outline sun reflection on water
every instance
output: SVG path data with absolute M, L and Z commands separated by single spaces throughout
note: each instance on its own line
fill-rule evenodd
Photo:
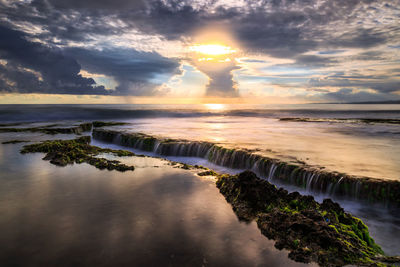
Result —
M 223 104 L 204 104 L 204 107 L 209 110 L 223 110 L 225 109 L 225 105 Z

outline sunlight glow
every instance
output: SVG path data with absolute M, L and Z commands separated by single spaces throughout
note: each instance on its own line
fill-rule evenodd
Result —
M 221 110 L 225 109 L 225 105 L 223 104 L 204 104 L 205 108 L 209 110 Z
M 195 45 L 190 47 L 190 49 L 191 51 L 203 54 L 216 56 L 221 55 L 231 54 L 236 52 L 237 51 L 231 48 L 232 47 L 216 44 L 204 44 L 200 45 Z

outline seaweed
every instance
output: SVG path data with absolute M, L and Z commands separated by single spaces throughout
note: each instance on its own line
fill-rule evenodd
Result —
M 205 171 L 197 173 L 198 176 L 215 176 L 219 175 L 214 171 L 212 170 L 209 170 Z
M 268 177 L 271 173 L 273 179 L 284 183 L 291 184 L 304 188 L 307 187 L 307 182 L 310 182 L 309 189 L 318 192 L 326 193 L 375 202 L 383 203 L 387 206 L 396 208 L 400 207 L 400 182 L 396 180 L 390 180 L 367 177 L 354 176 L 326 170 L 320 170 L 324 167 L 309 166 L 303 162 L 297 160 L 299 164 L 295 164 L 249 152 L 240 148 L 236 149 L 229 149 L 211 142 L 200 142 L 181 139 L 172 139 L 148 135 L 140 132 L 130 133 L 100 129 L 97 128 L 93 130 L 93 138 L 100 140 L 147 151 L 151 151 L 163 156 L 187 156 L 202 157 L 215 164 L 228 167 L 240 169 L 250 169 L 254 168 L 263 175 Z M 276 171 L 271 172 L 273 165 Z M 315 176 L 319 179 L 309 179 Z M 343 176 L 342 183 L 339 182 Z M 368 189 L 364 188 L 368 185 Z
M 134 166 L 130 166 L 123 164 L 116 160 L 110 160 L 96 156 L 103 153 L 109 153 L 119 157 L 126 156 L 134 156 L 135 154 L 129 151 L 123 150 L 117 150 L 102 148 L 90 145 L 89 144 L 91 139 L 90 136 L 84 136 L 79 138 L 70 140 L 50 140 L 35 144 L 25 145 L 20 152 L 23 154 L 39 152 L 46 153 L 44 160 L 48 160 L 53 164 L 59 166 L 64 166 L 75 163 L 79 164 L 85 162 L 99 169 L 117 170 L 123 172 L 129 170 L 134 170 Z
M 386 257 L 383 251 L 374 241 L 369 234 L 368 227 L 359 219 L 346 212 L 336 203 L 329 199 L 325 199 L 322 204 L 316 202 L 312 196 L 302 196 L 297 192 L 289 193 L 283 189 L 279 189 L 265 180 L 260 179 L 253 172 L 246 171 L 237 175 L 218 175 L 216 184 L 220 191 L 231 205 L 240 220 L 248 221 L 255 220 L 263 235 L 276 241 L 275 246 L 279 249 L 288 249 L 290 258 L 296 261 L 308 263 L 313 261 L 322 266 L 341 266 L 349 264 L 360 265 L 382 265 L 386 262 L 400 262 L 400 257 Z

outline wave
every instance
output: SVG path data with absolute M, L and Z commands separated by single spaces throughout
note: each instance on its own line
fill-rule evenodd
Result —
M 297 122 L 316 122 L 341 123 L 358 123 L 373 124 L 377 123 L 396 124 L 400 124 L 400 119 L 393 119 L 371 118 L 281 118 L 278 120 L 282 121 Z
M 348 121 L 357 120 L 363 123 L 368 123 L 368 120 L 375 120 L 375 122 L 386 120 L 387 123 L 392 123 L 399 124 L 400 120 L 400 110 L 345 110 L 311 109 L 299 108 L 295 109 L 241 108 L 233 107 L 229 109 L 221 110 L 209 110 L 197 105 L 185 106 L 184 108 L 178 105 L 173 106 L 171 105 L 0 105 L 0 122 L 19 121 L 46 121 L 69 120 L 101 120 L 124 119 L 174 117 L 172 118 L 224 116 L 271 118 L 286 120 L 317 121 L 340 121 L 344 122 Z M 364 119 L 356 119 L 361 117 Z

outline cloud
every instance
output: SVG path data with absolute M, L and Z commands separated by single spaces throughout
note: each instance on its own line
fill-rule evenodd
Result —
M 388 96 L 399 90 L 399 82 L 388 66 L 397 67 L 399 58 L 396 51 L 400 41 L 400 26 L 398 22 L 399 1 L 381 0 L 261 0 L 257 1 L 175 0 L 73 0 L 69 1 L 55 0 L 34 0 L 30 1 L 0 1 L 1 16 L 0 20 L 2 39 L 0 57 L 8 62 L 0 66 L 2 91 L 85 94 L 150 95 L 160 94 L 158 87 L 164 80 L 178 73 L 180 62 L 187 59 L 185 53 L 172 46 L 174 59 L 167 53 L 160 52 L 159 47 L 176 42 L 183 46 L 193 41 L 197 32 L 212 25 L 219 25 L 230 30 L 248 61 L 243 63 L 255 64 L 259 55 L 264 56 L 273 62 L 275 58 L 288 59 L 285 71 L 290 76 L 290 71 L 296 68 L 309 73 L 310 82 L 306 84 L 302 81 L 286 81 L 286 85 L 304 89 L 347 88 L 369 89 Z M 225 94 L 229 96 L 238 94 L 237 87 L 232 78 L 233 69 L 227 68 L 224 72 L 204 70 L 210 79 L 207 94 Z M 79 75 L 81 69 L 94 73 L 100 73 L 113 78 L 118 84 L 114 92 L 96 84 L 93 79 Z M 122 39 L 135 34 L 149 38 L 140 38 Z M 157 45 L 147 42 L 151 38 L 158 41 Z M 387 70 L 385 76 L 381 73 L 385 66 Z M 147 53 L 139 50 L 145 45 Z M 344 71 L 342 77 L 337 76 L 339 71 Z M 319 79 L 315 77 L 317 71 L 321 74 Z M 261 69 L 257 75 L 264 75 Z M 347 97 L 353 97 L 354 93 L 350 93 Z
M 393 32 L 399 29 L 399 25 L 388 23 L 389 19 L 397 19 L 395 12 L 387 4 L 392 1 L 364 0 L 342 0 L 324 1 L 320 0 L 296 1 L 275 0 L 271 1 L 250 1 L 241 6 L 231 7 L 223 1 L 192 1 L 160 0 L 140 1 L 106 0 L 96 1 L 92 0 L 72 1 L 50 0 L 34 0 L 29 4 L 22 2 L 13 6 L 4 7 L 8 18 L 12 24 L 17 22 L 26 21 L 41 25 L 47 31 L 40 36 L 44 38 L 57 37 L 61 42 L 67 40 L 87 40 L 95 35 L 116 35 L 134 29 L 147 34 L 158 34 L 169 40 L 173 40 L 190 37 L 198 29 L 214 23 L 218 23 L 230 26 L 233 33 L 242 44 L 246 50 L 257 53 L 264 53 L 278 57 L 293 57 L 308 51 L 323 48 L 333 48 L 358 47 L 363 48 L 376 46 L 392 40 L 397 37 Z M 382 17 L 387 17 L 386 25 L 376 21 L 374 26 L 364 26 L 364 21 L 371 25 L 371 11 Z
M 371 89 L 377 92 L 384 93 L 392 93 L 396 92 L 400 90 L 400 81 L 396 77 L 392 77 L 384 75 L 380 76 L 368 75 L 356 74 L 358 73 L 350 74 L 338 73 L 334 74 L 320 78 L 314 78 L 310 79 L 308 83 L 308 87 L 311 88 L 331 87 L 338 88 L 343 87 L 348 88 L 352 88 Z
M 81 48 L 69 48 L 63 49 L 47 46 L 39 43 L 28 41 L 23 33 L 0 26 L 0 39 L 8 41 L 0 44 L 0 58 L 8 62 L 0 67 L 0 74 L 3 81 L 1 91 L 5 92 L 75 94 L 151 95 L 157 94 L 156 87 L 161 83 L 151 81 L 158 75 L 165 74 L 172 75 L 179 72 L 179 63 L 175 60 L 165 58 L 156 53 L 139 52 L 132 49 L 89 50 Z M 82 66 L 88 71 L 112 76 L 118 83 L 115 91 L 106 90 L 103 86 L 98 86 L 92 78 L 84 78 L 80 73 Z
M 229 65 L 222 67 L 218 69 L 210 70 L 206 69 L 202 70 L 200 67 L 199 69 L 206 74 L 209 78 L 209 82 L 206 87 L 206 96 L 217 97 L 237 97 L 239 96 L 237 83 L 233 79 L 232 71 L 238 68 L 234 65 L 229 63 Z
M 301 66 L 306 66 L 311 68 L 315 68 L 326 67 L 333 64 L 337 62 L 337 61 L 331 58 L 326 57 L 322 57 L 313 55 L 300 55 L 295 58 L 295 62 L 294 65 Z
M 56 48 L 51 48 L 42 44 L 28 41 L 25 37 L 23 33 L 0 26 L 0 39 L 7 41 L 0 43 L 0 58 L 8 62 L 0 68 L 0 75 L 4 81 L 0 90 L 3 92 L 42 93 L 75 94 L 109 94 L 102 86 L 96 86 L 94 80 L 89 78 L 85 78 L 79 75 L 80 67 L 76 60 L 66 55 L 60 50 Z
M 366 91 L 359 91 L 349 88 L 343 88 L 335 92 L 325 93 L 327 94 L 322 94 L 322 99 L 329 101 L 336 102 L 348 103 L 349 102 L 359 102 L 378 101 L 382 101 L 393 100 L 393 98 L 385 94 L 379 93 L 373 93 Z
M 155 79 L 161 75 L 172 76 L 181 72 L 179 68 L 180 64 L 176 60 L 163 57 L 157 53 L 153 52 L 141 52 L 131 49 L 118 48 L 98 50 L 93 49 L 89 50 L 82 48 L 71 48 L 65 50 L 68 54 L 75 57 L 86 71 L 97 73 L 101 73 L 113 77 L 118 84 L 113 95 L 132 95 L 141 96 L 145 95 L 150 96 L 158 94 L 157 87 L 163 83 Z

